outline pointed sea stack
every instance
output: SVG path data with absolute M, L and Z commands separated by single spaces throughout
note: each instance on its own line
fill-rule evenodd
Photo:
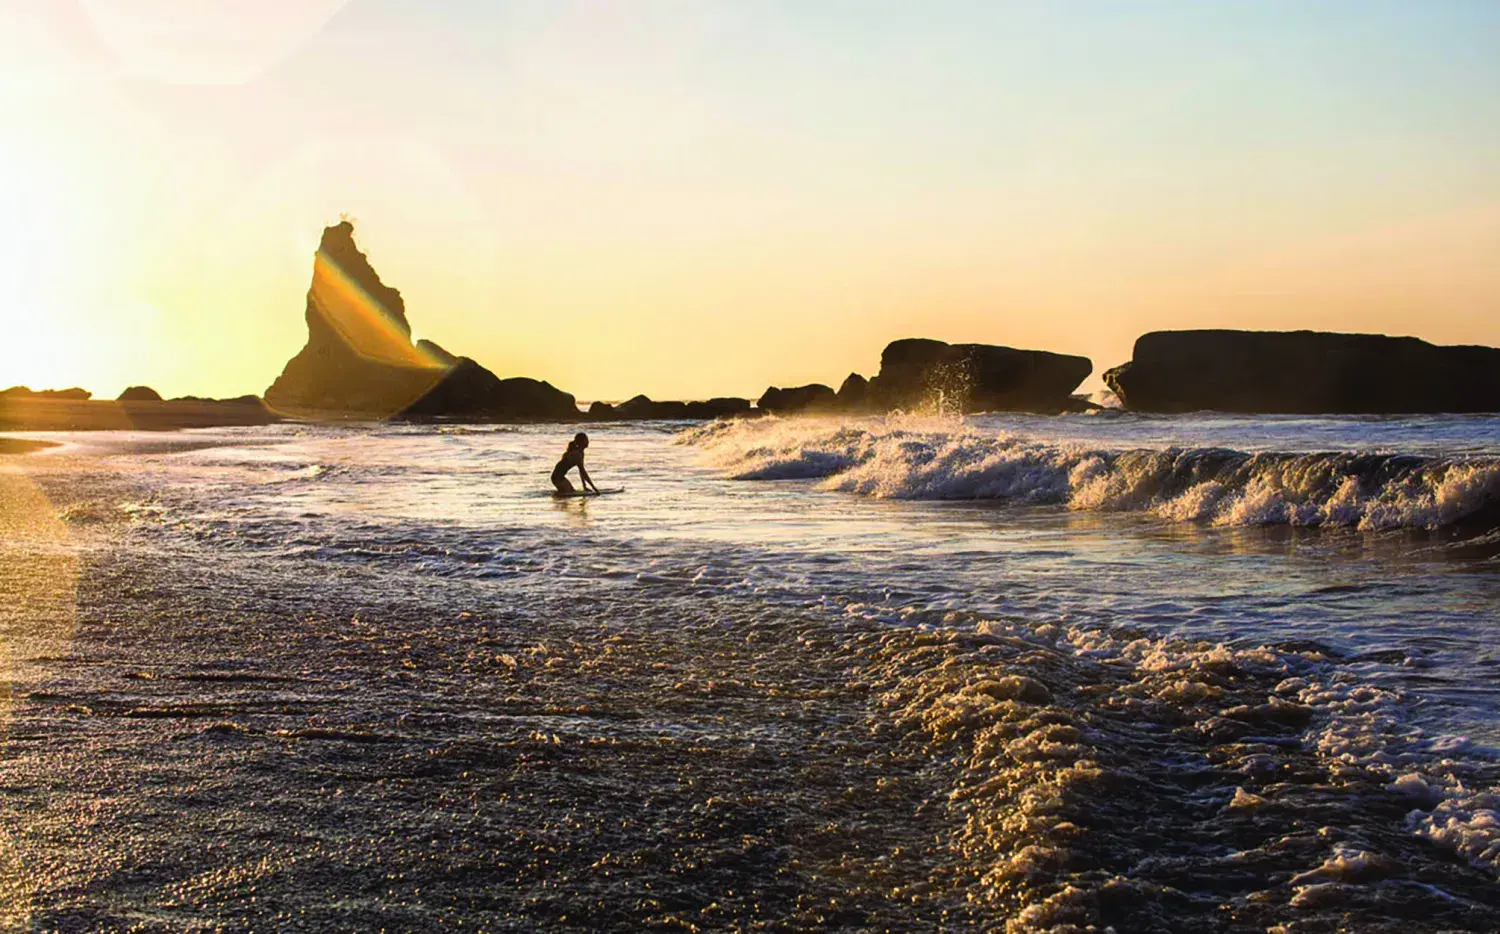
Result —
M 575 420 L 580 416 L 572 396 L 540 381 L 522 378 L 503 380 L 468 358 L 456 356 L 427 340 L 414 345 L 402 297 L 397 290 L 385 285 L 353 240 L 353 224 L 345 221 L 325 229 L 315 258 L 313 279 L 307 298 L 308 342 L 265 393 L 265 402 L 277 411 L 302 417 L 325 418 L 384 418 L 393 416 L 464 417 L 503 420 Z

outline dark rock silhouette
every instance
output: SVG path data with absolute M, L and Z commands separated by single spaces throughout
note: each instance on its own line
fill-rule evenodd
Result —
M 82 401 L 90 399 L 93 394 L 89 391 L 76 387 L 60 390 L 33 390 L 25 386 L 14 386 L 4 390 L 0 390 L 0 398 L 23 399 L 45 399 L 75 401 Z
M 163 401 L 161 395 L 152 388 L 145 386 L 131 386 L 126 389 L 117 397 L 118 401 L 159 402 Z
M 405 416 L 434 417 L 464 415 L 509 420 L 543 420 L 572 421 L 580 416 L 573 396 L 558 390 L 546 382 L 522 377 L 502 379 L 469 358 L 458 358 L 432 389 L 400 413 Z
M 306 417 L 429 417 L 460 416 L 512 420 L 574 420 L 580 417 L 572 396 L 540 381 L 522 378 L 502 379 L 468 358 L 456 356 L 429 341 L 413 343 L 401 293 L 385 285 L 353 240 L 353 225 L 345 221 L 325 229 L 314 262 L 314 273 L 306 304 L 308 342 L 265 393 L 266 404 L 279 411 Z
M 26 390 L 25 394 L 0 392 L 0 430 L 54 431 L 111 430 L 171 430 L 225 426 L 265 425 L 279 420 L 255 396 L 248 397 L 250 405 L 240 400 L 175 399 L 170 401 L 138 399 L 93 400 L 86 393 L 38 394 Z
M 719 397 L 698 402 L 657 402 L 649 396 L 635 396 L 616 405 L 605 402 L 596 402 L 588 406 L 588 417 L 596 421 L 700 420 L 712 418 L 726 418 L 754 414 L 750 407 L 750 400 L 730 397 Z
M 858 412 L 868 408 L 870 401 L 869 382 L 860 373 L 851 373 L 842 383 L 836 395 L 836 405 L 839 410 L 847 412 Z
M 811 384 L 803 386 L 788 388 L 769 387 L 756 402 L 757 407 L 763 411 L 780 414 L 787 414 L 826 411 L 830 411 L 835 407 L 836 393 L 829 387 L 822 384 Z
M 752 412 L 750 400 L 736 397 L 716 397 L 705 401 L 693 401 L 687 403 L 687 417 L 697 419 L 709 419 L 726 417 L 745 416 Z
M 890 343 L 882 353 L 880 373 L 870 382 L 869 396 L 878 409 L 934 407 L 951 412 L 1026 411 L 1049 413 L 1068 411 L 1072 405 L 1071 393 L 1092 371 L 1092 362 L 1083 357 L 983 344 L 951 344 L 929 339 L 904 339 Z
M 202 405 L 249 407 L 264 408 L 264 403 L 260 397 L 253 395 L 245 395 L 224 399 L 209 398 L 192 395 L 180 396 L 167 401 L 174 403 L 188 403 Z
M 455 366 L 462 358 L 451 353 L 433 341 L 423 339 L 416 342 L 417 349 L 436 365 L 445 366 Z
M 703 401 L 655 401 L 644 395 L 638 395 L 616 406 L 601 401 L 592 403 L 588 411 L 589 417 L 601 421 L 647 420 L 708 420 L 716 418 L 748 415 L 752 413 L 749 400 L 729 397 L 721 397 Z
M 1106 383 L 1128 410 L 1156 412 L 1208 410 L 1249 413 L 1411 413 L 1500 411 L 1500 349 L 1474 346 L 1438 346 L 1410 337 L 1306 331 L 1272 332 L 1226 330 L 1149 332 L 1136 340 L 1132 360 L 1103 374 Z
M 657 402 L 642 394 L 634 397 L 615 407 L 614 414 L 616 419 L 627 420 L 666 419 L 680 419 L 686 417 L 686 404 L 682 402 Z

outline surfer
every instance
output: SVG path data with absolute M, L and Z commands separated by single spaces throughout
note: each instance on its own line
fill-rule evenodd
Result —
M 590 441 L 585 433 L 579 432 L 573 438 L 562 457 L 555 466 L 550 478 L 556 489 L 557 495 L 571 495 L 577 493 L 565 474 L 575 466 L 578 470 L 585 493 L 591 490 L 596 494 L 600 491 L 590 478 L 584 464 L 584 453 Z

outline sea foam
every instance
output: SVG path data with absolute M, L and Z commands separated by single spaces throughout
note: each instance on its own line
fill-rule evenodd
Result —
M 1057 443 L 980 430 L 963 421 L 898 417 L 852 421 L 767 419 L 717 422 L 684 432 L 680 441 L 701 449 L 709 462 L 742 480 L 817 480 L 824 489 L 892 499 L 925 500 L 979 499 L 1062 505 L 1075 510 L 1145 512 L 1169 519 L 1232 526 L 1272 525 L 1348 527 L 1368 530 L 1440 528 L 1467 521 L 1485 522 L 1500 515 L 1500 458 L 1476 456 L 1444 457 L 1368 452 L 1249 452 L 1212 447 L 1112 450 L 1076 443 Z

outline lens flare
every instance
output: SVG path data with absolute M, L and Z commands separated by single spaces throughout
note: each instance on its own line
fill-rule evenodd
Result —
M 350 348 L 370 360 L 397 366 L 444 369 L 444 365 L 424 349 L 411 343 L 409 327 L 343 269 L 337 260 L 320 249 L 315 256 L 313 289 L 309 292 L 310 301 Z

